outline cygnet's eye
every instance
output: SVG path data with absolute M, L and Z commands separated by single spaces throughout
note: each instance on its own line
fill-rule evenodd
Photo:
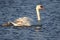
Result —
M 39 6 L 42 8 L 43 8 L 43 6 Z

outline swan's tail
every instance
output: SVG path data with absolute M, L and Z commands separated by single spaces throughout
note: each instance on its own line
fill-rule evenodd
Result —
M 13 24 L 11 22 L 7 22 L 7 23 L 2 24 L 2 26 L 11 26 Z

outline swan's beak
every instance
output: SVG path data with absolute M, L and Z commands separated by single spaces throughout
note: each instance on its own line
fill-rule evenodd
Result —
M 42 6 L 39 7 L 43 10 L 45 8 Z

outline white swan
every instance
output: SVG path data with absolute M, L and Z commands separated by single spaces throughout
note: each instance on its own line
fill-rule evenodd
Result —
M 31 18 L 27 17 L 24 17 L 16 19 L 14 22 L 8 22 L 7 24 L 3 24 L 3 26 L 6 26 L 12 24 L 15 26 L 31 26 L 31 24 L 32 26 L 31 21 L 33 21 Z M 43 9 L 43 6 L 41 5 L 37 5 L 36 7 L 37 17 L 39 22 L 40 20 L 40 15 L 39 10 Z

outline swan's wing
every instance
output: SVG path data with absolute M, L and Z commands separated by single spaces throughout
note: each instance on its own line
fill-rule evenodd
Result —
M 32 20 L 33 22 L 33 19 L 28 17 L 23 17 L 23 19 L 31 22 Z
M 17 18 L 19 19 L 14 20 L 14 23 L 17 23 L 21 21 L 21 18 Z
M 27 17 L 21 17 L 23 18 L 19 18 L 14 21 L 15 24 L 22 25 L 30 26 L 31 25 L 31 21 L 33 21 L 31 18 Z M 22 21 L 22 22 L 21 23 L 21 21 Z

